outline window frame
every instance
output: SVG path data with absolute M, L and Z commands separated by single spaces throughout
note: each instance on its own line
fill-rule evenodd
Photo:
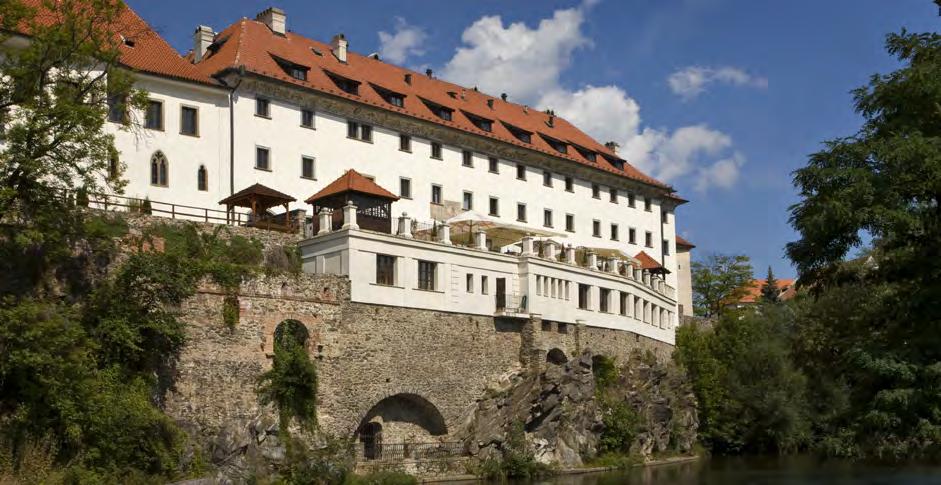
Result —
M 162 100 L 150 98 L 152 99 L 148 99 L 147 106 L 145 110 L 145 117 L 144 128 L 147 129 L 159 131 L 165 131 L 165 102 Z M 158 114 L 159 118 L 159 126 L 150 126 L 151 122 L 151 106 L 159 104 L 159 110 Z
M 645 231 L 645 247 L 649 248 L 653 248 L 652 238 L 653 236 L 651 231 Z
M 488 200 L 488 215 L 492 216 L 499 217 L 499 197 L 490 196 Z
M 488 159 L 488 170 L 490 173 L 499 174 L 499 157 L 489 156 Z
M 396 269 L 397 257 L 392 255 L 376 253 L 376 261 L 375 284 L 381 286 L 396 286 Z
M 399 194 L 400 198 L 408 199 L 412 199 L 411 179 L 407 177 L 400 177 L 400 181 Z
M 574 181 L 573 177 L 569 176 L 565 176 L 565 191 L 567 192 L 574 193 Z
M 593 219 L 592 224 L 592 237 L 599 238 L 601 238 L 601 221 L 597 219 Z
M 527 207 L 526 203 L 517 202 L 517 222 L 527 222 Z
M 431 184 L 431 192 L 430 203 L 434 205 L 443 205 L 443 186 L 439 184 Z M 435 199 L 438 198 L 437 202 Z
M 613 241 L 619 241 L 619 224 L 617 223 L 610 223 L 609 232 L 610 230 L 610 239 Z
M 617 204 L 619 204 L 619 193 L 618 189 L 613 187 L 609 187 L 609 199 L 610 203 Z
M 600 199 L 601 191 L 600 184 L 594 183 L 593 182 L 591 187 L 592 191 L 592 198 L 601 200 Z
M 300 126 L 307 129 L 315 129 L 315 119 L 316 115 L 314 110 L 305 108 L 300 109 L 301 119 Z M 305 118 L 309 115 L 310 119 L 310 123 L 308 124 L 305 123 Z
M 399 150 L 408 153 L 412 153 L 412 138 L 409 134 L 399 133 Z
M 464 190 L 462 196 L 462 210 L 469 211 L 473 210 L 474 205 L 473 200 L 473 192 Z
M 271 99 L 264 97 L 255 97 L 255 105 L 254 116 L 266 119 L 271 119 Z M 263 110 L 259 109 L 264 106 Z
M 474 166 L 473 161 L 473 152 L 469 150 L 462 150 L 462 166 L 471 168 Z
M 548 170 L 543 170 L 543 185 L 546 187 L 553 187 L 553 181 L 552 172 Z
M 191 105 L 180 105 L 180 134 L 187 136 L 198 137 L 200 136 L 199 123 L 199 108 Z M 193 132 L 191 133 L 184 132 L 185 122 L 185 115 L 183 114 L 190 110 L 194 113 Z
M 422 260 L 417 261 L 418 276 L 416 289 L 424 291 L 437 291 L 437 262 Z
M 438 160 L 443 160 L 443 147 L 441 143 L 434 141 L 430 141 L 430 158 Z
M 271 151 L 270 147 L 260 146 L 262 145 L 255 145 L 256 153 L 254 167 L 257 170 L 265 171 L 270 172 L 272 171 L 271 167 L 272 163 Z M 263 150 L 265 154 L 265 159 L 266 167 L 259 167 L 259 155 Z
M 565 228 L 566 232 L 575 233 L 575 215 L 571 213 L 566 213 L 566 226 Z
M 553 228 L 553 213 L 552 209 L 544 209 L 543 216 L 544 214 L 543 226 L 549 228 Z
M 314 156 L 301 155 L 301 178 L 308 180 L 316 180 L 316 160 Z M 309 176 L 305 175 L 305 162 L 309 161 L 311 170 Z
M 520 163 L 516 163 L 516 179 L 522 181 L 527 181 L 527 173 L 526 166 Z

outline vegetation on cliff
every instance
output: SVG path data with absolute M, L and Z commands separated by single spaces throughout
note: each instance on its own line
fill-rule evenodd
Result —
M 791 221 L 801 238 L 787 246 L 787 253 L 798 269 L 803 294 L 793 302 L 773 304 L 723 316 L 714 329 L 680 328 L 677 357 L 693 377 L 703 416 L 703 435 L 714 450 L 727 452 L 810 449 L 829 455 L 888 459 L 941 458 L 941 304 L 941 126 L 941 35 L 902 33 L 887 36 L 887 48 L 904 66 L 890 74 L 873 76 L 868 86 L 855 90 L 856 109 L 865 120 L 857 135 L 828 141 L 793 178 L 803 200 L 791 208 Z

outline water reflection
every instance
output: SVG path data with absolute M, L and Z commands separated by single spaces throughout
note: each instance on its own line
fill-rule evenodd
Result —
M 563 476 L 541 481 L 522 481 L 510 482 L 516 484 L 576 485 L 614 485 L 621 484 L 644 485 L 691 485 L 695 484 L 720 485 L 924 485 L 941 484 L 941 467 L 917 465 L 895 466 L 883 466 L 832 460 L 821 460 L 810 457 L 771 457 L 725 458 L 720 457 L 698 461 L 636 469 L 620 472 Z

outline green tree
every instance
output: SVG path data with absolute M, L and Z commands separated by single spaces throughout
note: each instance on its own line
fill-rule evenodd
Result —
M 752 281 L 752 268 L 746 255 L 733 255 L 711 254 L 703 261 L 692 262 L 692 279 L 693 301 L 696 312 L 705 317 L 718 316 L 728 303 L 737 301 L 745 294 L 747 286 Z
M 816 352 L 824 354 L 830 373 L 841 373 L 850 385 L 846 415 L 840 424 L 865 453 L 903 457 L 938 453 L 941 440 L 941 283 L 941 73 L 941 34 L 908 32 L 887 35 L 887 49 L 903 66 L 892 73 L 872 76 L 868 85 L 854 91 L 855 108 L 865 121 L 855 135 L 828 141 L 823 150 L 812 155 L 807 166 L 796 171 L 793 178 L 802 200 L 791 208 L 791 222 L 801 238 L 787 245 L 787 253 L 797 266 L 801 278 L 814 292 L 829 300 L 825 317 L 839 328 L 834 334 L 813 324 Z M 847 263 L 846 259 L 871 239 L 874 251 L 860 260 Z M 839 318 L 834 318 L 833 306 L 839 308 Z
M 778 287 L 778 282 L 774 276 L 770 265 L 769 265 L 766 279 L 761 288 L 761 300 L 767 303 L 775 303 L 779 301 L 780 290 Z
M 113 34 L 122 23 L 124 4 L 121 0 L 42 0 L 42 14 L 25 6 L 21 0 L 0 1 L 0 21 L 10 29 L 28 34 L 28 43 L 5 51 L 0 58 L 0 129 L 4 142 L 0 152 L 0 224 L 4 232 L 0 234 L 5 246 L 0 270 L 21 270 L 17 265 L 25 259 L 36 264 L 31 274 L 15 273 L 35 278 L 49 255 L 65 251 L 62 247 L 80 225 L 76 219 L 76 207 L 65 197 L 81 187 L 85 192 L 98 192 L 105 186 L 117 192 L 124 186 L 119 173 L 109 172 L 109 162 L 116 152 L 112 136 L 103 129 L 110 99 L 119 101 L 129 113 L 143 106 L 145 94 L 133 88 L 131 73 L 120 65 L 120 37 Z M 0 33 L 0 43 L 10 36 Z M 27 288 L 32 282 L 27 278 L 23 283 Z

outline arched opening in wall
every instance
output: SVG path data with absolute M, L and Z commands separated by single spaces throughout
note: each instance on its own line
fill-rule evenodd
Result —
M 565 353 L 565 352 L 558 348 L 553 348 L 547 353 L 546 358 L 546 362 L 557 365 L 563 365 L 568 362 L 568 358 Z
M 302 323 L 297 320 L 289 319 L 281 322 L 276 328 L 274 334 L 274 350 L 285 349 L 295 346 L 306 347 L 309 337 L 309 333 L 306 327 Z
M 362 419 L 357 430 L 357 439 L 363 447 L 363 457 L 368 460 L 380 458 L 387 449 L 391 453 L 399 453 L 403 450 L 398 449 L 403 443 L 416 444 L 437 442 L 441 436 L 447 435 L 448 431 L 444 418 L 436 407 L 424 397 L 415 394 L 401 393 L 382 399 L 371 408 Z
M 204 165 L 200 165 L 197 172 L 197 187 L 199 191 L 208 191 L 208 174 L 207 170 Z
M 154 153 L 151 159 L 151 185 L 164 187 L 168 187 L 168 162 L 166 156 L 159 150 Z

